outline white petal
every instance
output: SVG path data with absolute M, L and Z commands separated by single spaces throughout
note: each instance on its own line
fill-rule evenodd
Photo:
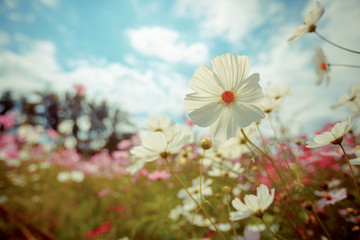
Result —
M 242 201 L 238 198 L 234 198 L 236 199 L 232 200 L 232 206 L 238 211 L 245 211 L 249 210 L 247 206 L 241 202 Z
M 314 142 L 317 143 L 321 144 L 325 144 L 325 145 L 330 143 L 334 140 L 335 140 L 334 136 L 329 132 L 327 131 L 315 136 L 314 138 Z
M 350 164 L 353 165 L 360 165 L 360 158 L 357 158 L 349 160 Z
M 306 147 L 309 148 L 315 148 L 327 145 L 328 144 L 330 143 L 317 143 L 313 141 L 307 141 L 306 144 L 307 144 Z
M 197 125 L 201 127 L 207 127 L 214 123 L 219 117 L 224 110 L 224 105 L 218 102 L 213 102 L 211 103 L 206 105 L 200 108 L 196 109 L 189 113 L 189 116 L 193 122 Z
M 146 148 L 151 149 L 155 152 L 159 153 L 158 154 L 163 152 L 166 148 L 167 144 L 166 139 L 163 133 L 161 132 L 151 132 L 149 133 L 143 137 L 142 141 L 142 145 Z
M 255 212 L 259 210 L 260 209 L 258 203 L 257 197 L 254 195 L 247 195 L 244 197 L 244 201 L 247 207 L 253 212 Z
M 264 112 L 258 107 L 250 104 L 238 104 L 237 102 L 233 104 L 232 109 L 233 109 L 232 113 L 235 119 L 236 124 L 242 128 L 244 128 L 248 126 L 253 122 L 257 122 L 264 118 L 265 116 Z
M 305 23 L 310 25 L 315 24 L 317 23 L 323 14 L 324 12 L 324 10 L 318 1 L 317 4 L 317 8 L 314 9 L 308 13 L 307 14 L 305 17 Z
M 246 211 L 238 212 L 239 211 L 235 212 L 230 212 L 230 220 L 233 221 L 239 220 L 247 218 L 251 215 L 251 211 L 249 210 Z
M 298 40 L 299 39 L 307 33 L 309 28 L 309 25 L 301 24 L 303 25 L 298 26 L 296 29 L 294 34 L 293 35 L 290 39 L 288 39 L 289 44 L 291 44 Z
M 242 84 L 237 85 L 236 88 L 237 89 L 236 94 L 237 95 L 236 100 L 237 102 L 248 103 L 252 103 L 252 104 L 262 99 L 263 98 L 263 94 L 262 89 L 259 83 L 260 78 L 258 73 L 255 73 L 250 76 L 245 80 L 240 83 Z
M 237 125 L 234 120 L 233 111 L 232 106 L 231 108 L 231 103 L 230 106 L 226 106 L 218 118 L 210 127 L 210 134 L 216 139 L 222 142 L 232 137 L 235 137 L 238 129 Z
M 217 57 L 211 61 L 212 70 L 219 78 L 223 85 L 225 89 L 223 90 L 233 90 L 239 81 L 241 81 L 246 78 L 249 72 L 250 68 L 250 64 L 247 56 L 239 56 L 235 54 L 233 55 L 228 53 Z
M 184 100 L 185 106 L 185 110 L 189 112 L 193 111 L 206 105 L 216 102 L 221 102 L 221 96 L 218 96 L 205 94 L 191 93 L 192 94 L 187 94 Z
M 189 82 L 190 87 L 195 91 L 200 93 L 204 93 L 212 95 L 216 95 L 220 96 L 224 89 L 222 89 L 222 85 L 219 85 L 217 81 L 214 77 L 214 75 L 213 71 L 206 66 L 205 65 L 201 65 L 195 72 Z

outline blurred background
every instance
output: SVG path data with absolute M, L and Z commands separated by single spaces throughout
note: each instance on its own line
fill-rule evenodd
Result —
M 258 72 L 265 92 L 270 88 L 286 85 L 292 89 L 292 94 L 283 102 L 280 118 L 295 134 L 312 132 L 330 121 L 342 120 L 351 113 L 345 106 L 332 112 L 330 105 L 335 104 L 338 98 L 348 92 L 358 79 L 359 69 L 335 67 L 330 72 L 331 83 L 328 87 L 315 85 L 316 77 L 312 63 L 313 47 L 322 46 L 329 63 L 359 64 L 360 57 L 336 48 L 319 39 L 315 34 L 307 34 L 300 40 L 289 46 L 287 39 L 291 37 L 297 26 L 304 22 L 305 13 L 316 7 L 316 1 L 263 1 L 214 0 L 145 1 L 141 0 L 125 1 L 110 0 L 105 2 L 82 0 L 76 2 L 67 0 L 0 0 L 0 91 L 2 102 L 1 114 L 14 110 L 27 113 L 29 117 L 26 121 L 37 122 L 56 129 L 61 120 L 71 119 L 75 123 L 88 123 L 75 125 L 73 131 L 75 136 L 88 129 L 109 127 L 121 122 L 117 128 L 117 135 L 109 131 L 104 135 L 120 138 L 125 137 L 126 133 L 137 131 L 139 126 L 144 124 L 148 115 L 168 114 L 173 121 L 182 122 L 185 114 L 182 98 L 191 91 L 187 83 L 194 72 L 201 64 L 210 65 L 210 60 L 221 54 L 230 53 L 249 56 L 252 73 Z M 360 4 L 359 0 L 338 1 L 324 0 L 320 2 L 325 9 L 325 13 L 317 25 L 317 31 L 330 40 L 349 48 L 359 51 L 360 33 Z M 74 84 L 82 89 L 79 95 L 74 94 Z M 87 138 L 83 133 L 84 145 Z

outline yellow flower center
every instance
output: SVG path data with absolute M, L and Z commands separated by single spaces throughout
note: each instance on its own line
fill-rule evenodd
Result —
M 222 93 L 221 97 L 224 103 L 231 103 L 234 99 L 234 93 L 231 91 L 226 91 Z

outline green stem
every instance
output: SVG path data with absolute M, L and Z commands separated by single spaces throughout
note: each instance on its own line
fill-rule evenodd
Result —
M 332 240 L 331 236 L 328 231 L 326 227 L 322 221 L 319 217 L 317 213 L 316 214 L 315 206 L 312 207 L 314 215 L 320 225 L 327 236 L 330 240 Z
M 322 39 L 327 42 L 331 44 L 332 44 L 332 45 L 344 50 L 355 53 L 360 54 L 360 52 L 359 51 L 355 51 L 341 46 L 332 42 L 328 40 L 324 37 L 321 35 L 315 30 L 314 32 Z
M 205 153 L 205 149 L 204 148 L 203 153 L 200 166 L 200 201 L 201 207 L 203 207 L 203 203 L 202 190 L 202 178 L 203 162 Z
M 273 236 L 273 237 L 277 237 L 283 240 L 285 240 L 287 239 L 282 236 L 278 234 L 273 232 L 263 219 L 259 217 L 259 218 L 263 224 L 264 224 L 266 228 Z
M 232 229 L 236 240 L 237 239 L 238 239 L 237 233 L 235 227 L 234 223 L 233 221 L 229 221 L 231 222 Z M 229 194 L 225 194 L 227 206 L 228 212 L 230 217 L 231 208 L 230 210 L 230 205 L 228 200 Z
M 339 145 L 341 148 L 344 154 L 346 160 L 350 169 L 354 183 L 355 186 L 358 194 L 360 198 L 360 193 L 357 181 L 352 167 L 349 161 L 348 155 L 346 153 L 344 148 L 343 147 L 341 143 L 339 143 Z
M 165 160 L 166 164 L 168 167 L 172 175 L 176 177 L 176 178 L 180 183 L 183 187 L 190 197 L 195 203 L 203 212 L 206 217 L 210 222 L 211 224 L 219 234 L 223 240 L 226 240 L 221 232 L 211 219 L 209 215 L 205 209 L 201 206 L 199 204 L 192 195 L 189 191 L 185 184 L 184 183 L 175 173 L 172 167 L 169 163 L 167 159 L 168 158 L 162 158 Z
M 331 64 L 329 63 L 327 64 L 329 67 L 334 66 L 338 66 L 347 67 L 356 68 L 360 68 L 360 66 L 356 65 L 342 64 Z

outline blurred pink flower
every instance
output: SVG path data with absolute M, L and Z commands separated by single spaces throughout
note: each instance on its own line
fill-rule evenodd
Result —
M 77 153 L 76 149 L 63 149 L 58 152 L 53 153 L 50 157 L 50 160 L 55 163 L 61 166 L 71 168 L 69 167 L 73 167 L 81 161 L 81 155 L 78 153 Z
M 125 211 L 125 207 L 121 205 L 112 205 L 114 206 L 110 206 L 109 209 L 110 212 L 116 212 L 123 213 Z
M 146 169 L 141 169 L 139 172 L 139 174 L 145 177 L 147 177 L 149 173 L 148 172 Z
M 77 94 L 77 95 L 82 96 L 84 95 L 85 91 L 85 86 L 82 84 L 73 84 L 73 88 L 76 90 Z
M 85 238 L 95 238 L 104 233 L 111 231 L 112 227 L 112 223 L 109 221 L 105 221 L 107 222 L 103 222 L 101 225 L 94 229 L 90 231 L 85 234 Z
M 155 171 L 149 174 L 148 177 L 149 179 L 154 181 L 157 180 L 164 180 L 170 178 L 171 174 L 166 171 L 167 170 L 164 170 L 160 171 Z
M 117 144 L 118 149 L 123 150 L 129 149 L 132 145 L 132 141 L 128 139 L 123 139 L 125 140 L 121 140 L 118 144 L 118 146 Z
M 2 126 L 6 129 L 8 130 L 14 127 L 15 121 L 15 117 L 16 119 L 15 115 L 11 114 L 12 113 L 8 113 L 4 115 L 0 115 L 0 126 Z
M 105 189 L 100 190 L 97 195 L 98 195 L 99 198 L 101 198 L 107 195 L 113 191 L 107 188 L 103 188 Z
M 112 153 L 112 157 L 116 160 L 124 160 L 128 159 L 130 155 L 129 152 L 125 151 L 113 151 Z
M 48 136 L 50 136 L 48 137 L 54 140 L 57 140 L 58 139 L 58 135 L 57 131 L 51 128 L 49 128 L 48 130 L 47 128 L 47 132 L 46 130 Z

